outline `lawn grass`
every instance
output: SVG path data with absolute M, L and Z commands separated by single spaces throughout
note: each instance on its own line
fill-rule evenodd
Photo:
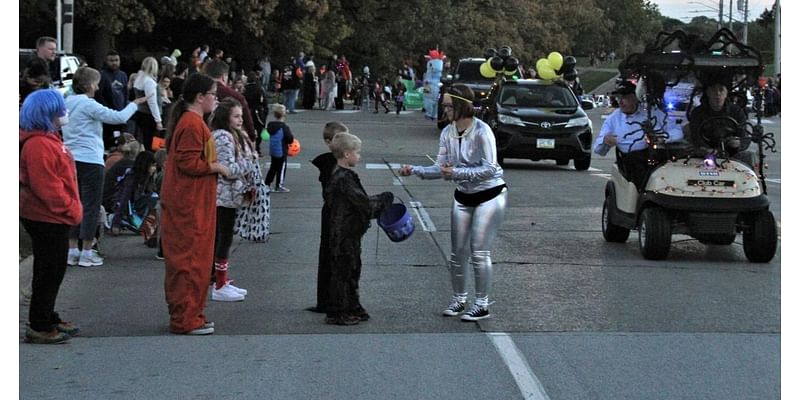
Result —
M 587 71 L 583 70 L 585 71 L 580 72 L 580 81 L 583 87 L 585 93 L 589 93 L 600 85 L 615 77 L 618 74 L 615 72 L 605 71 L 591 70 Z

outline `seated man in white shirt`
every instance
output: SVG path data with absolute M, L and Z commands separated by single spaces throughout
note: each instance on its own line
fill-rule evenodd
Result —
M 605 121 L 595 142 L 594 152 L 600 155 L 605 155 L 613 146 L 617 146 L 622 155 L 618 161 L 620 169 L 627 178 L 634 183 L 639 190 L 643 188 L 649 173 L 647 162 L 648 158 L 648 146 L 643 137 L 645 133 L 639 123 L 646 121 L 647 117 L 647 110 L 641 106 L 635 93 L 636 85 L 629 81 L 625 81 L 612 93 L 617 95 L 620 107 L 609 115 Z M 682 129 L 662 111 L 654 107 L 651 111 L 652 122 L 656 130 L 664 131 L 669 135 L 666 142 L 677 142 L 683 139 Z

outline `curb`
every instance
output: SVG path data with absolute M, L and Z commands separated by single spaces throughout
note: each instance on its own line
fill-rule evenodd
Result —
M 31 255 L 19 262 L 19 298 L 21 303 L 29 301 L 32 293 L 32 287 L 31 289 L 33 270 L 32 271 L 33 261 L 33 256 Z

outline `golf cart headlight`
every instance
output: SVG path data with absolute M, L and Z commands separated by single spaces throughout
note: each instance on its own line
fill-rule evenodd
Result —
M 706 155 L 704 159 L 703 164 L 704 169 L 708 170 L 712 170 L 716 168 L 716 158 L 714 153 L 712 152 L 711 152 Z
M 517 117 L 512 116 L 503 114 L 499 114 L 498 117 L 499 122 L 505 124 L 513 125 L 524 126 L 524 125 L 521 119 Z
M 576 118 L 570 119 L 565 127 L 566 128 L 589 125 L 591 123 L 588 117 L 578 117 L 580 118 Z

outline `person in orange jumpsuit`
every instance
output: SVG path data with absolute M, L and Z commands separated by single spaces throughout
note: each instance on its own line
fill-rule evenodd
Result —
M 183 99 L 175 104 L 168 125 L 167 145 L 169 156 L 166 163 L 161 195 L 162 215 L 162 244 L 165 263 L 165 291 L 170 317 L 170 331 L 178 334 L 205 335 L 214 333 L 214 325 L 205 318 L 204 311 L 210 279 L 210 270 L 207 266 L 212 265 L 216 222 L 216 196 L 217 174 L 228 176 L 231 171 L 216 161 L 216 153 L 211 133 L 203 119 L 203 114 L 212 112 L 217 105 L 216 84 L 212 79 L 202 74 L 193 74 L 184 84 Z

